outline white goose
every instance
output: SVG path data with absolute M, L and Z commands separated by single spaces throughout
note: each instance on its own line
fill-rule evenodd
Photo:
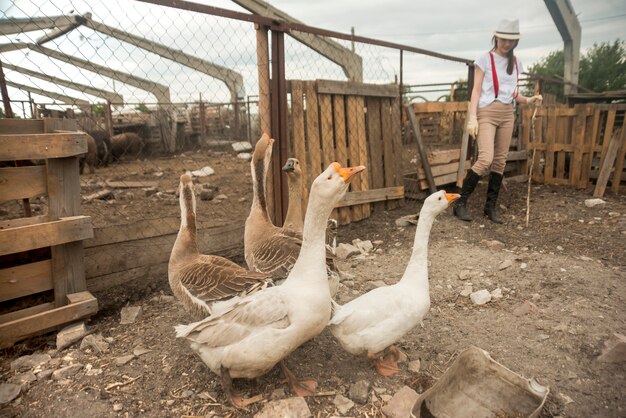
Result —
M 181 225 L 169 259 L 168 270 L 168 280 L 173 293 L 182 303 L 186 310 L 192 314 L 196 319 L 202 319 L 211 314 L 225 303 L 229 303 L 238 296 L 246 295 L 272 283 L 269 275 L 250 271 L 225 258 L 217 256 L 200 254 L 197 244 L 196 205 L 192 179 L 189 175 L 181 175 L 179 189 L 179 197 L 181 212 Z
M 253 184 L 253 200 L 250 212 L 245 224 L 244 239 L 244 254 L 248 267 L 252 270 L 268 274 L 278 280 L 286 278 L 299 255 L 302 242 L 302 233 L 285 227 L 280 228 L 274 225 L 268 216 L 265 190 L 266 188 L 267 173 L 271 158 L 274 140 L 264 133 L 257 143 L 251 161 L 251 168 Z M 327 252 L 326 262 L 328 269 L 328 277 L 332 296 L 336 293 L 339 282 L 339 273 L 334 261 L 334 256 L 331 252 Z
M 331 332 L 347 352 L 356 355 L 366 355 L 373 360 L 373 365 L 381 375 L 390 376 L 397 372 L 398 351 L 394 344 L 408 332 L 419 324 L 430 308 L 428 268 L 428 243 L 430 231 L 436 216 L 447 208 L 452 202 L 461 196 L 457 194 L 448 194 L 443 190 L 429 196 L 425 201 L 420 213 L 411 256 L 403 276 L 399 282 L 393 285 L 376 288 L 342 306 L 335 306 L 334 314 L 329 324 Z M 388 356 L 381 352 L 387 348 Z
M 241 407 L 247 403 L 233 392 L 231 378 L 252 378 L 265 374 L 279 362 L 294 392 L 301 397 L 314 391 L 314 382 L 298 382 L 284 364 L 284 358 L 302 344 L 322 332 L 331 317 L 331 298 L 328 284 L 325 261 L 325 224 L 334 206 L 345 193 L 351 178 L 366 167 L 343 168 L 337 163 L 333 163 L 313 182 L 304 225 L 302 248 L 296 262 L 284 283 L 280 286 L 266 288 L 243 298 L 221 313 L 189 325 L 176 326 L 177 337 L 183 337 L 191 341 L 191 347 L 212 371 L 221 376 L 222 385 L 234 406 Z

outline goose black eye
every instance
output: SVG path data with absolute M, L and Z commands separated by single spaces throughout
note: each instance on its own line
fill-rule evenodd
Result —
M 441 196 L 437 199 L 440 200 L 442 199 Z
M 329 175 L 327 179 L 330 180 L 332 179 L 332 175 L 333 174 Z

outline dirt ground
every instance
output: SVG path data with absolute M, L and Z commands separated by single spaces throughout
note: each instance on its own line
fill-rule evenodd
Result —
M 390 378 L 379 377 L 365 359 L 356 358 L 343 351 L 327 330 L 295 351 L 286 361 L 297 375 L 317 378 L 319 395 L 305 399 L 315 417 L 340 416 L 383 417 L 382 407 L 405 384 L 419 393 L 431 387 L 464 348 L 474 345 L 488 351 L 495 360 L 526 378 L 534 378 L 551 389 L 542 417 L 626 417 L 626 363 L 604 363 L 597 360 L 605 341 L 614 333 L 626 334 L 626 196 L 607 193 L 604 207 L 586 208 L 584 201 L 592 197 L 589 190 L 532 185 L 530 227 L 525 227 L 527 183 L 508 182 L 499 202 L 505 225 L 494 225 L 481 216 L 486 186 L 482 181 L 469 203 L 476 220 L 466 224 L 452 217 L 451 209 L 439 216 L 431 232 L 429 262 L 431 309 L 424 321 L 398 344 L 408 358 L 401 365 L 401 372 Z M 236 388 L 248 396 L 263 394 L 264 400 L 250 406 L 247 411 L 236 411 L 227 404 L 218 380 L 191 351 L 186 341 L 174 339 L 173 325 L 189 322 L 189 317 L 171 296 L 166 277 L 155 277 L 152 285 L 117 288 L 97 295 L 103 309 L 86 324 L 93 335 L 102 335 L 108 343 L 106 350 L 80 349 L 78 343 L 59 352 L 55 348 L 55 333 L 26 340 L 0 352 L 0 382 L 14 382 L 25 377 L 9 367 L 12 361 L 26 354 L 48 353 L 52 359 L 34 372 L 80 363 L 83 367 L 74 375 L 57 381 L 41 373 L 38 380 L 23 384 L 20 397 L 0 407 L 0 417 L 114 417 L 253 416 L 270 400 L 291 397 L 278 369 L 252 381 L 235 381 Z M 141 189 L 118 191 L 113 201 L 84 203 L 83 212 L 93 217 L 94 226 L 175 215 L 179 209 L 174 192 L 181 172 L 210 165 L 217 173 L 201 181 L 218 187 L 222 198 L 198 202 L 198 216 L 219 223 L 245 220 L 251 201 L 251 183 L 248 162 L 236 158 L 233 153 L 188 152 L 174 159 L 156 159 L 118 164 L 83 177 L 85 196 L 97 189 L 97 182 L 127 179 L 157 181 L 160 194 L 147 196 Z M 339 266 L 347 275 L 336 298 L 341 304 L 372 288 L 380 279 L 390 285 L 400 278 L 411 252 L 415 226 L 398 227 L 395 219 L 418 212 L 422 203 L 408 200 L 402 208 L 391 211 L 377 210 L 369 219 L 339 228 L 339 242 L 350 242 L 354 239 L 380 241 L 369 254 L 339 261 Z M 334 402 L 337 394 L 349 397 L 350 386 L 363 379 L 370 385 L 369 398 L 341 414 Z M 459 293 L 471 282 L 473 290 L 501 288 L 503 298 L 478 306 Z M 143 315 L 133 324 L 120 325 L 120 309 L 125 306 L 143 306 Z M 531 301 L 538 309 L 519 316 L 512 312 L 526 301 Z M 484 241 L 500 240 L 503 248 L 489 248 Z M 419 370 L 409 371 L 409 361 L 422 360 Z M 120 358 L 134 354 L 124 365 Z

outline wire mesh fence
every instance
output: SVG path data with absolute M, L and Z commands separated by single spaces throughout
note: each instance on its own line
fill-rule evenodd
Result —
M 139 278 L 162 276 L 181 220 L 177 196 L 178 178 L 184 172 L 194 173 L 198 198 L 197 216 L 202 249 L 212 254 L 239 255 L 243 238 L 243 221 L 249 211 L 252 188 L 247 154 L 236 156 L 231 145 L 242 142 L 250 148 L 266 129 L 282 139 L 275 152 L 280 157 L 274 160 L 275 167 L 290 156 L 301 158 L 305 170 L 304 198 L 309 182 L 333 160 L 343 164 L 366 164 L 371 172 L 352 185 L 352 192 L 376 192 L 389 197 L 402 183 L 402 162 L 407 159 L 401 147 L 403 72 L 417 71 L 416 48 L 404 50 L 381 42 L 367 42 L 366 38 L 321 35 L 302 26 L 294 28 L 272 19 L 183 2 L 67 1 L 67 2 L 16 0 L 1 12 L 0 58 L 13 114 L 24 119 L 61 118 L 75 121 L 76 127 L 94 137 L 81 169 L 82 212 L 92 217 L 94 238 L 86 242 L 86 275 L 91 289 L 98 290 Z M 376 193 L 362 194 L 335 212 L 342 224 L 369 217 L 370 205 L 359 202 L 377 198 Z M 2 219 L 23 216 L 21 202 L 3 202 Z M 39 197 L 30 202 L 36 215 L 46 214 L 46 197 Z M 273 88 L 285 79 L 284 103 Z M 463 59 L 457 59 L 461 72 L 467 71 Z M 283 125 L 277 125 L 271 119 L 278 118 Z

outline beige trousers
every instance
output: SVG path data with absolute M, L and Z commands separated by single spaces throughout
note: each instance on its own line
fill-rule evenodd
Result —
M 482 108 L 478 109 L 477 117 L 479 126 L 477 139 L 478 151 L 478 157 L 471 169 L 477 174 L 482 176 L 491 172 L 503 174 L 508 154 L 512 136 L 514 124 L 514 109 L 512 104 L 505 104 L 497 100 Z

